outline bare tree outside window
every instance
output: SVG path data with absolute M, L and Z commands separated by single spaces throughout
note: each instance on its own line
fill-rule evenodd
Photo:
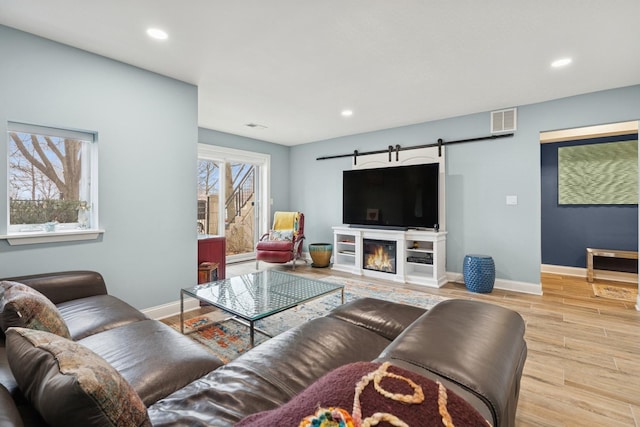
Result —
M 91 206 L 87 196 L 81 198 L 83 182 L 87 186 L 88 177 L 83 177 L 83 154 L 88 151 L 83 149 L 83 145 L 92 142 L 79 139 L 16 131 L 9 131 L 9 173 L 10 225 L 27 224 L 40 224 L 48 222 L 69 223 L 78 223 L 78 210 L 88 210 Z
M 227 255 L 234 255 L 253 252 L 254 240 L 254 227 L 255 223 L 254 210 L 255 174 L 256 166 L 240 162 L 230 162 L 199 159 L 198 164 L 198 216 L 197 220 L 198 234 L 216 234 L 225 233 Z M 224 178 L 225 186 L 221 189 L 221 178 Z M 224 223 L 218 223 L 222 216 Z M 220 198 L 224 193 L 224 201 Z
M 218 224 L 219 194 L 219 167 L 214 161 L 199 159 L 198 164 L 198 217 L 197 219 L 198 233 L 203 234 L 218 234 Z

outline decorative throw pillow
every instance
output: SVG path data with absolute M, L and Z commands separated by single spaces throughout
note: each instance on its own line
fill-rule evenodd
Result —
M 8 281 L 1 281 L 0 286 L 0 325 L 5 332 L 9 327 L 22 327 L 50 332 L 66 338 L 70 338 L 70 333 L 66 324 L 56 306 L 47 298 L 39 292 L 32 288 L 20 283 Z
M 47 332 L 15 327 L 7 330 L 7 356 L 11 370 L 20 388 L 47 423 L 53 426 L 146 426 L 151 425 L 145 406 L 138 395 L 122 376 L 102 358 L 80 344 Z
M 324 426 L 389 425 L 400 426 L 443 426 L 486 427 L 490 424 L 468 403 L 456 394 L 448 390 L 440 382 L 435 382 L 416 373 L 386 363 L 357 362 L 339 368 L 329 373 L 317 381 L 284 405 L 276 409 L 251 415 L 242 420 L 236 427 L 297 426 L 301 427 Z
M 280 241 L 293 241 L 293 230 L 271 230 L 269 234 L 269 240 Z

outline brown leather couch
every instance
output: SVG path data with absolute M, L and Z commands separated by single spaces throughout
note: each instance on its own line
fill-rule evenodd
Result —
M 440 303 L 427 312 L 420 308 L 374 299 L 364 298 L 341 306 L 324 316 L 303 324 L 273 338 L 225 365 L 192 340 L 145 316 L 121 300 L 108 295 L 102 277 L 96 272 L 65 272 L 12 279 L 36 288 L 56 304 L 68 325 L 73 338 L 106 359 L 130 383 L 146 405 L 153 426 L 231 426 L 251 414 L 280 407 L 328 372 L 347 364 L 362 361 L 388 362 L 440 382 L 460 396 L 495 426 L 514 426 L 521 377 L 527 351 L 524 339 L 524 322 L 516 312 L 492 304 L 463 300 L 451 300 Z M 9 369 L 3 338 L 0 345 L 0 426 L 46 425 L 22 395 Z

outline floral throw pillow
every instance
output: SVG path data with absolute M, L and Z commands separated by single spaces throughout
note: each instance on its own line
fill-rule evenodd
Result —
M 99 356 L 80 344 L 47 332 L 14 327 L 7 330 L 7 357 L 11 369 L 21 390 L 48 424 L 54 426 L 68 425 L 81 426 L 111 426 L 126 427 L 151 426 L 145 405 L 131 386 L 115 369 Z
M 269 234 L 269 240 L 276 241 L 293 241 L 293 230 L 271 230 Z
M 38 330 L 47 331 L 65 338 L 70 338 L 70 333 L 65 322 L 56 306 L 47 298 L 39 292 L 32 288 L 20 283 L 8 281 L 2 281 L 0 284 L 0 325 L 5 332 L 9 327 L 21 327 Z

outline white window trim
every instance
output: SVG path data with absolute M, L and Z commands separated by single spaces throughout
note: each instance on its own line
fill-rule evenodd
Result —
M 264 213 L 259 220 L 259 234 L 266 232 L 269 228 L 269 219 L 271 214 L 270 193 L 270 182 L 269 178 L 270 170 L 270 162 L 271 156 L 268 154 L 258 153 L 213 145 L 198 143 L 198 159 L 210 160 L 224 162 L 231 160 L 252 164 L 260 165 L 260 175 L 261 195 L 260 199 L 261 209 Z M 221 174 L 221 185 L 224 185 L 224 174 Z M 224 218 L 220 218 L 220 223 L 224 224 Z M 224 212 L 221 208 L 220 215 L 224 215 Z
M 11 246 L 89 240 L 98 239 L 106 230 L 99 228 L 98 205 L 98 173 L 92 173 L 90 189 L 92 205 L 91 218 L 91 224 L 95 224 L 92 228 L 86 229 L 71 228 L 70 224 L 59 224 L 55 231 L 45 232 L 41 230 L 16 232 L 14 227 L 9 224 L 9 203 L 7 203 L 7 211 L 6 215 L 7 221 L 7 234 L 0 236 L 0 240 L 6 240 Z M 54 136 L 67 137 L 76 137 L 80 139 L 85 139 L 87 135 L 92 135 L 93 139 L 90 158 L 92 172 L 98 169 L 98 136 L 97 132 L 67 129 L 59 130 L 55 127 L 36 125 L 18 122 L 8 122 L 8 130 L 17 130 L 24 132 L 40 133 L 45 129 Z M 7 187 L 10 184 L 7 178 Z
M 93 240 L 98 239 L 105 231 L 102 229 L 89 229 L 85 230 L 58 230 L 54 232 L 43 232 L 25 233 L 5 235 L 0 235 L 0 239 L 5 240 L 12 246 L 32 244 L 36 244 L 62 242 L 72 241 Z

